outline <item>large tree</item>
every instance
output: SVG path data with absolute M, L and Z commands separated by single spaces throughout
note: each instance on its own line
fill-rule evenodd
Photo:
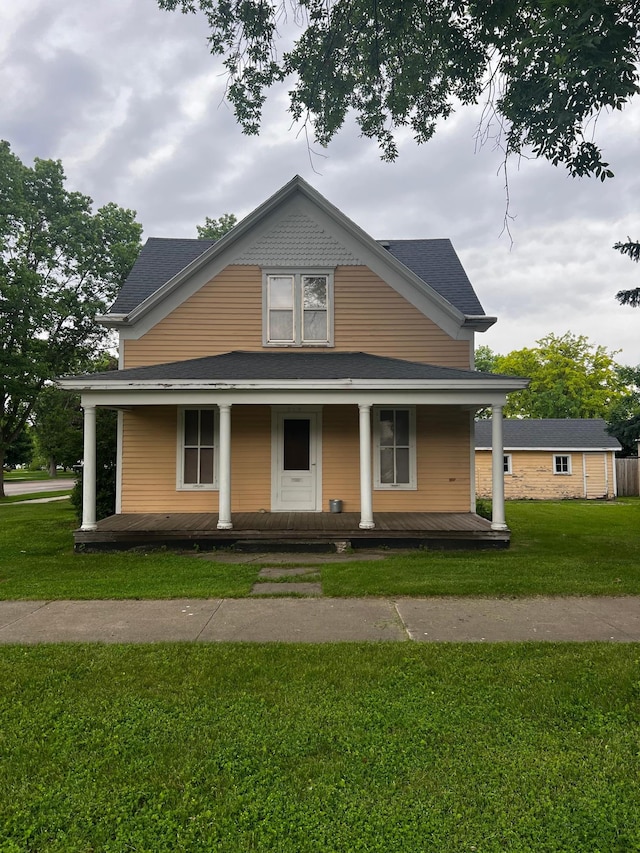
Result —
M 104 311 L 132 266 L 140 247 L 141 227 L 135 220 L 135 213 L 110 203 L 93 212 L 89 196 L 66 189 L 62 164 L 58 161 L 36 159 L 32 168 L 23 164 L 4 140 L 0 145 L 0 471 L 5 450 L 21 432 L 30 417 L 39 394 L 46 383 L 58 375 L 83 370 L 104 337 L 104 331 L 95 323 L 95 315 Z M 3 493 L 3 481 L 0 473 L 0 497 Z
M 528 377 L 531 381 L 526 389 L 510 394 L 503 413 L 508 417 L 551 418 L 607 418 L 612 407 L 622 396 L 626 389 L 625 379 L 621 376 L 612 352 L 601 346 L 592 344 L 587 337 L 568 332 L 561 336 L 550 334 L 537 341 L 537 347 L 520 349 L 495 359 L 493 372 Z
M 608 432 L 620 441 L 623 456 L 632 456 L 637 454 L 640 437 L 640 365 L 634 367 L 620 366 L 618 370 L 619 375 L 625 386 L 625 390 L 623 394 L 612 406 L 608 414 Z
M 309 122 L 319 143 L 326 144 L 343 124 L 349 110 L 354 112 L 363 134 L 378 141 L 385 159 L 397 156 L 396 130 L 408 126 L 419 144 L 432 137 L 438 121 L 449 116 L 457 104 L 485 103 L 483 132 L 497 127 L 506 154 L 525 152 L 566 166 L 572 175 L 596 175 L 603 179 L 612 175 L 592 137 L 592 123 L 603 109 L 620 109 L 639 91 L 640 25 L 636 0 L 375 0 L 157 0 L 162 9 L 204 14 L 208 22 L 210 52 L 223 57 L 228 79 L 227 95 L 245 132 L 257 134 L 267 90 L 276 82 L 291 81 L 290 110 L 295 118 Z M 294 23 L 301 29 L 297 40 L 289 47 L 286 40 Z
M 640 242 L 627 238 L 627 242 L 619 242 L 615 244 L 613 248 L 628 256 L 632 260 L 636 262 L 640 262 Z M 640 307 L 640 287 L 632 289 L 619 291 L 616 295 L 616 299 L 623 305 L 629 305 L 633 307 Z

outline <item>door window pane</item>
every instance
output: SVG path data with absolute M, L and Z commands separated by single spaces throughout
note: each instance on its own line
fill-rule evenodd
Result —
M 310 471 L 310 420 L 305 418 L 284 419 L 283 426 L 283 465 L 285 471 Z

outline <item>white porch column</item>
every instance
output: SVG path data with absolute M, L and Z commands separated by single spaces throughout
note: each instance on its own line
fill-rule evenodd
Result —
M 231 404 L 219 404 L 219 464 L 218 468 L 219 490 L 219 517 L 216 529 L 232 529 L 231 512 Z
M 361 516 L 359 527 L 363 529 L 373 529 L 375 526 L 373 518 L 372 499 L 372 466 L 371 462 L 372 456 L 371 427 L 371 404 L 359 404 L 360 465 Z
M 82 484 L 83 493 L 81 530 L 92 531 L 97 529 L 96 516 L 96 406 L 87 404 L 84 408 L 84 450 Z
M 491 526 L 492 530 L 504 530 L 508 529 L 506 525 L 504 499 L 504 459 L 503 436 L 503 406 L 492 406 L 492 519 Z

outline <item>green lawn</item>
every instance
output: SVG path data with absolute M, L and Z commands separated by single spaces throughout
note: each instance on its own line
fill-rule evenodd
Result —
M 507 505 L 507 519 L 514 533 L 510 550 L 493 552 L 445 552 L 419 551 L 401 555 L 390 551 L 385 559 L 376 561 L 328 563 L 319 567 L 325 596 L 398 595 L 483 595 L 590 594 L 599 595 L 640 594 L 640 500 L 625 499 L 614 502 L 514 502 Z M 0 506 L 0 599 L 221 597 L 247 595 L 261 566 L 253 562 L 233 565 L 163 551 L 91 554 L 73 554 L 71 532 L 76 522 L 67 501 L 48 504 Z
M 0 651 L 0 849 L 5 853 L 96 853 L 204 851 L 302 853 L 554 853 L 632 853 L 640 850 L 639 743 L 640 677 L 637 645 L 421 645 L 406 644 L 308 646 L 186 645 L 1 647 Z

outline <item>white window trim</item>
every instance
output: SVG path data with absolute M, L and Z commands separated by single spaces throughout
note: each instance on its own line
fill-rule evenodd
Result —
M 263 296 L 263 347 L 334 347 L 334 275 L 333 270 L 321 269 L 290 269 L 275 268 L 263 270 L 262 292 Z M 327 341 L 303 341 L 302 336 L 303 311 L 301 302 L 302 278 L 308 276 L 323 276 L 327 278 Z M 269 336 L 269 326 L 268 281 L 270 276 L 290 276 L 294 278 L 293 341 L 270 341 Z
M 572 458 L 571 454 L 554 454 L 553 459 L 553 471 L 554 475 L 564 476 L 568 476 L 572 474 Z M 557 470 L 557 459 L 564 459 L 565 457 L 568 461 L 568 470 L 566 471 Z
M 395 491 L 417 491 L 416 431 L 416 411 L 414 406 L 388 405 L 372 407 L 373 417 L 373 458 L 374 490 Z M 394 484 L 382 483 L 380 477 L 380 422 L 379 415 L 380 411 L 390 409 L 408 411 L 409 415 L 409 484 Z
M 217 406 L 210 406 L 195 405 L 178 407 L 177 440 L 176 483 L 176 491 L 218 491 L 219 433 L 219 411 Z M 214 414 L 214 482 L 210 484 L 198 484 L 184 483 L 184 447 L 185 425 L 185 414 L 186 410 L 212 410 Z
M 504 453 L 503 456 L 505 463 L 506 461 L 506 466 L 504 469 L 504 475 L 512 475 L 512 454 L 508 453 Z M 504 462 L 503 465 L 504 467 Z

